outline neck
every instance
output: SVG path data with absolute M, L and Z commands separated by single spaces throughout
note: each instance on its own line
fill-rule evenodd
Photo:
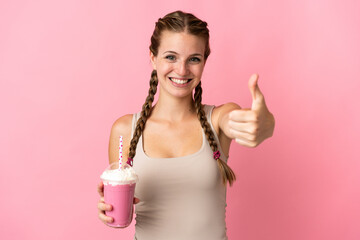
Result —
M 196 116 L 196 111 L 192 96 L 190 95 L 186 97 L 182 98 L 178 98 L 170 96 L 163 96 L 160 90 L 158 102 L 154 106 L 151 115 L 152 117 L 159 118 L 170 121 L 175 122 L 179 122 L 183 121 L 188 118 Z

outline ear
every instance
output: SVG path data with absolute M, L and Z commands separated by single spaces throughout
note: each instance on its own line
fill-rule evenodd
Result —
M 150 59 L 154 70 L 156 70 L 156 62 L 155 64 L 156 60 L 156 55 L 155 57 L 151 51 L 149 51 L 150 55 Z

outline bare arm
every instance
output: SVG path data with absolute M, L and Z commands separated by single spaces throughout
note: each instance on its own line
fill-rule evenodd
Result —
M 108 150 L 109 152 L 109 162 L 110 164 L 119 160 L 119 137 L 123 135 L 123 162 L 126 162 L 128 157 L 128 151 L 131 139 L 131 129 L 132 119 L 133 115 L 129 114 L 128 114 L 116 120 L 113 125 L 111 129 L 110 137 L 109 142 L 109 146 Z
M 109 162 L 110 164 L 119 160 L 119 137 L 123 135 L 123 162 L 126 162 L 128 157 L 128 149 L 131 139 L 131 133 L 132 115 L 128 114 L 116 120 L 113 125 L 111 129 L 110 137 L 109 142 Z M 104 191 L 104 186 L 102 182 L 100 182 L 97 187 L 98 192 L 100 196 L 100 199 L 98 203 L 98 216 L 100 220 L 104 223 L 110 223 L 113 221 L 112 217 L 106 216 L 105 211 L 110 211 L 113 207 L 110 205 L 105 203 L 103 189 Z M 134 197 L 133 203 L 136 204 L 140 201 L 139 199 Z

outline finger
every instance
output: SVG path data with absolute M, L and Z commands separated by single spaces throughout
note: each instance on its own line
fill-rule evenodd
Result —
M 257 124 L 253 122 L 239 122 L 229 121 L 229 126 L 230 132 L 233 131 L 241 132 L 246 133 L 253 135 L 257 135 L 258 133 L 258 124 Z
M 253 101 L 254 100 L 256 100 L 257 94 L 256 96 L 257 92 L 255 91 L 259 90 L 257 83 L 258 83 L 259 75 L 255 73 L 256 74 L 252 74 L 249 79 L 248 83 L 248 87 L 251 93 Z
M 253 74 L 250 78 L 248 84 L 248 86 L 252 96 L 252 105 L 251 110 L 259 110 L 264 107 L 266 107 L 265 100 L 263 95 L 259 88 L 258 83 L 259 75 L 257 74 Z
M 251 93 L 253 101 L 261 100 L 261 98 L 263 95 L 259 88 L 258 83 L 259 75 L 257 74 L 253 74 L 250 78 L 248 84 L 249 89 Z
M 256 147 L 258 144 L 255 142 L 249 141 L 244 139 L 238 138 L 235 139 L 235 140 L 238 144 L 248 147 Z
M 258 116 L 257 113 L 249 109 L 237 109 L 239 110 L 234 110 L 229 113 L 229 120 L 239 122 L 254 122 L 258 120 Z
M 99 219 L 105 223 L 109 223 L 113 222 L 113 218 L 105 215 L 106 214 L 101 213 L 100 212 L 98 216 L 99 218 Z
M 100 196 L 103 197 L 104 195 L 103 191 L 104 187 L 103 182 L 100 182 L 97 187 L 97 190 Z
M 135 197 L 134 196 L 133 203 L 134 204 L 136 204 L 140 202 L 140 199 L 139 199 Z
M 111 211 L 112 209 L 112 205 L 104 203 L 105 202 L 100 202 L 99 200 L 98 205 L 98 209 L 102 211 Z
M 238 139 L 242 139 L 248 141 L 256 141 L 257 137 L 256 135 L 247 133 L 246 132 L 242 132 L 231 129 L 230 132 L 232 136 L 233 139 L 240 138 Z

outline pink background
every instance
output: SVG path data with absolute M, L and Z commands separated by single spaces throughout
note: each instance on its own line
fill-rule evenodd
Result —
M 269 1 L 195 1 L 191 0 L 179 2 L 159 1 L 44 1 L 0 1 L 0 94 L 1 114 L 0 134 L 1 138 L 0 185 L 0 239 L 132 239 L 134 232 L 134 221 L 128 229 L 118 230 L 107 227 L 98 219 L 96 206 L 99 198 L 96 188 L 101 173 L 107 163 L 108 140 L 111 126 L 115 119 L 125 114 L 139 111 L 146 97 L 151 70 L 148 47 L 155 22 L 167 13 L 179 9 L 191 12 L 209 23 L 211 37 L 210 42 L 212 51 L 203 75 L 204 103 L 218 105 L 232 100 L 245 108 L 251 107 L 251 95 L 247 86 L 251 73 L 259 73 L 259 86 L 276 121 L 274 136 L 255 148 L 247 148 L 233 143 L 230 153 L 229 164 L 236 173 L 238 179 L 233 187 L 227 189 L 227 222 L 229 239 L 254 240 L 270 240 L 360 239 L 360 166 L 359 159 L 360 45 L 360 1 L 297 0 Z

